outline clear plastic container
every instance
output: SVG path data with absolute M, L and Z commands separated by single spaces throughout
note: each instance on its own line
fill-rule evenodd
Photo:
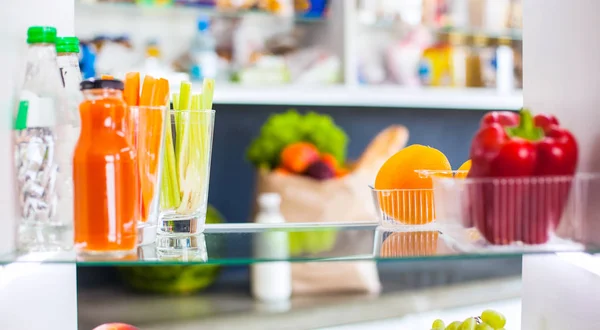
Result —
M 431 224 L 436 218 L 433 197 L 433 189 L 376 189 L 371 187 L 375 206 L 380 220 L 379 223 L 381 227 L 400 227 Z
M 434 200 L 434 192 L 433 185 L 431 189 L 376 189 L 371 186 L 372 194 L 374 202 L 379 218 L 379 225 L 385 229 L 413 230 L 413 226 L 419 226 L 418 230 L 434 230 L 434 223 L 437 216 Z M 415 171 L 424 178 L 429 178 L 434 176 L 451 177 L 457 176 L 466 177 L 467 171 L 444 171 L 422 170 Z
M 165 142 L 163 176 L 161 186 L 160 209 L 160 218 L 158 228 L 158 235 L 197 234 L 203 232 L 206 220 L 207 202 L 209 185 L 212 144 L 215 110 L 170 110 L 172 126 L 167 128 Z
M 582 246 L 573 242 L 583 231 L 586 221 L 581 212 L 588 208 L 586 198 L 590 184 L 599 180 L 597 175 L 507 178 L 455 178 L 432 175 L 438 228 L 448 237 L 452 238 L 460 249 L 497 248 L 547 250 L 581 250 Z

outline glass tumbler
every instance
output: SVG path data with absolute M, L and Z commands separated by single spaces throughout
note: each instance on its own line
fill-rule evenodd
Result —
M 165 139 L 164 162 L 162 177 L 160 200 L 160 215 L 158 230 L 158 235 L 191 235 L 203 232 L 205 226 L 209 183 L 215 110 L 170 110 L 170 126 L 168 123 Z
M 137 246 L 155 243 L 159 214 L 159 204 L 164 144 L 168 111 L 165 106 L 129 106 L 128 111 L 128 137 L 137 153 L 136 162 L 138 172 L 139 202 L 139 212 L 137 226 L 138 237 Z

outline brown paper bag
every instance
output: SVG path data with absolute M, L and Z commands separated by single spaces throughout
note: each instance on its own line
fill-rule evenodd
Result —
M 373 182 L 379 168 L 390 156 L 405 146 L 408 139 L 408 131 L 402 126 L 393 126 L 380 133 L 365 151 L 350 174 L 342 178 L 320 181 L 298 175 L 286 175 L 265 171 L 259 171 L 257 181 L 257 195 L 268 192 L 278 193 L 282 199 L 281 212 L 286 221 L 292 223 L 330 223 L 377 222 L 376 211 L 369 187 Z M 292 268 L 292 286 L 294 294 L 325 293 L 346 291 L 375 293 L 380 291 L 380 284 L 375 263 L 371 261 L 352 261 L 354 262 L 310 263 L 293 263 Z M 348 255 L 364 255 L 371 254 L 374 240 L 373 233 L 362 231 L 326 231 L 322 233 L 290 233 L 290 239 L 305 247 L 300 252 L 311 256 L 328 257 L 336 257 Z M 313 242 L 308 244 L 302 240 Z

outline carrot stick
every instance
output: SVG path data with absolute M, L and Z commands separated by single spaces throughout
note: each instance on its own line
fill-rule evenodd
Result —
M 115 78 L 111 75 L 109 75 L 103 74 L 102 76 L 101 74 L 101 79 L 104 80 L 112 80 Z
M 138 187 L 140 194 L 141 221 L 146 222 L 148 214 L 147 209 L 148 205 L 144 205 L 144 191 L 148 191 L 147 185 L 149 184 L 148 171 L 149 171 L 147 158 L 145 154 L 148 152 L 148 137 L 139 137 L 140 134 L 149 134 L 148 129 L 148 112 L 138 108 L 138 116 L 137 120 L 139 126 L 136 131 L 135 134 L 137 141 L 135 141 L 135 146 L 137 150 L 137 158 L 139 178 L 139 185 Z M 146 75 L 144 79 L 139 100 L 139 106 L 150 106 L 152 101 L 156 81 L 152 76 Z
M 167 79 L 160 78 L 155 82 L 154 91 L 152 97 L 152 101 L 151 106 L 164 106 L 168 103 L 169 89 L 169 83 Z
M 146 75 L 144 79 L 141 92 L 141 96 L 139 101 L 139 105 L 142 106 L 150 106 L 153 98 L 154 86 L 156 82 L 156 81 L 152 76 Z
M 137 106 L 139 103 L 140 81 L 140 76 L 139 72 L 131 72 L 126 74 L 125 78 L 124 87 L 124 99 L 126 103 L 130 106 Z
M 140 140 L 140 144 L 138 148 L 138 158 L 140 166 L 141 182 L 143 209 L 146 215 L 150 214 L 150 209 L 158 180 L 158 163 L 160 156 L 159 151 L 161 143 L 161 131 L 164 126 L 163 112 L 156 109 L 139 109 L 143 111 L 140 114 L 140 133 L 145 135 Z M 153 88 L 151 106 L 156 107 L 161 106 L 165 106 L 168 101 L 169 91 L 169 84 L 168 80 L 162 78 L 155 81 Z M 144 218 L 144 221 L 148 219 Z

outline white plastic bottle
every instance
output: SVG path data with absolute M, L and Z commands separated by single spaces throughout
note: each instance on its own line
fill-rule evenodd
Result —
M 514 92 L 515 86 L 514 63 L 514 52 L 511 46 L 511 40 L 507 38 L 499 38 L 499 45 L 496 51 L 496 65 L 497 69 L 496 78 L 496 84 L 498 92 L 502 94 L 509 94 Z
M 291 284 L 291 266 L 289 262 L 285 261 L 277 261 L 273 262 L 256 263 L 251 266 L 251 288 L 253 297 L 258 300 L 268 302 L 284 301 L 289 299 L 292 291 Z M 254 241 L 254 254 L 255 258 L 264 259 L 286 259 L 289 255 L 289 249 L 287 232 L 281 231 L 273 231 L 258 234 Z M 260 210 L 255 220 L 256 223 L 267 224 L 278 224 L 286 222 L 280 212 L 281 197 L 275 193 L 263 193 L 258 198 L 258 202 Z

